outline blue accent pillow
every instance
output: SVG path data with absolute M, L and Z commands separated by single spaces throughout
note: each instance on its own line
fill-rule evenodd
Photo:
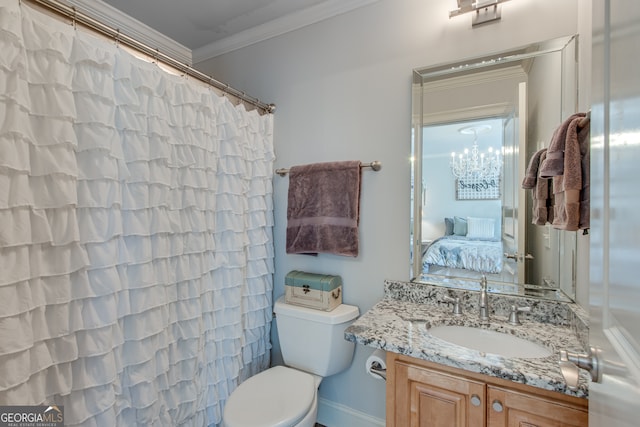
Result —
M 454 219 L 449 217 L 445 217 L 447 218 L 444 218 L 445 224 L 445 236 L 449 236 L 454 234 Z
M 457 217 L 454 217 L 454 223 L 453 234 L 455 235 L 462 236 L 466 236 L 467 234 L 467 221 L 465 218 L 459 217 L 455 216 Z

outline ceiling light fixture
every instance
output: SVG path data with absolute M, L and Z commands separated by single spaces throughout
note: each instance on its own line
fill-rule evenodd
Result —
M 499 4 L 509 0 L 457 0 L 458 8 L 449 12 L 449 18 L 473 11 L 472 27 L 478 25 L 502 19 L 501 18 L 501 12 Z
M 474 125 L 461 128 L 459 132 L 463 134 L 472 134 L 474 137 L 471 149 L 465 149 L 463 153 L 459 153 L 451 152 L 451 158 L 450 165 L 452 173 L 457 179 L 468 179 L 472 178 L 477 179 L 492 178 L 496 178 L 500 176 L 502 163 L 499 150 L 494 150 L 490 146 L 487 153 L 480 153 L 477 141 L 477 135 L 481 133 L 485 133 L 491 130 L 491 126 L 487 125 Z

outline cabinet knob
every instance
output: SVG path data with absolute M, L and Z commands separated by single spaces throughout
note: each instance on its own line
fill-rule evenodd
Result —
M 498 400 L 494 400 L 492 404 L 492 407 L 495 412 L 501 412 L 503 411 L 503 407 L 502 403 Z
M 479 396 L 475 394 L 473 396 L 472 394 L 470 401 L 473 406 L 477 406 L 476 407 L 481 405 L 481 400 Z

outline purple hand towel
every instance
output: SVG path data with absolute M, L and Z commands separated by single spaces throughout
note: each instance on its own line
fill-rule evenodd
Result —
M 555 132 L 547 152 L 547 157 L 540 165 L 539 178 L 553 178 L 554 210 L 553 227 L 559 229 L 572 231 L 589 228 L 590 189 L 589 176 L 590 163 L 589 142 L 589 126 L 579 127 L 586 113 L 577 113 L 566 119 Z
M 547 154 L 547 149 L 543 148 L 535 153 L 532 157 L 526 170 L 522 184 L 522 188 L 527 189 L 532 189 L 532 223 L 538 225 L 544 225 L 548 222 L 553 222 L 553 194 L 550 188 L 552 180 L 539 178 L 538 175 L 539 166 L 545 161 Z
M 289 174 L 289 183 L 287 217 L 286 252 L 304 254 L 328 253 L 354 257 L 358 255 L 358 237 L 360 182 L 361 174 L 360 161 L 346 161 L 311 164 L 291 167 Z
M 554 204 L 553 181 L 554 180 L 538 178 L 536 186 L 533 192 L 534 205 L 534 209 L 532 222 L 537 225 L 544 225 L 548 222 L 553 224 L 554 218 Z M 545 150 L 540 157 L 541 164 L 546 159 L 547 151 Z
M 574 162 L 576 159 L 565 160 L 565 152 L 567 140 L 570 142 L 569 150 L 572 150 L 572 141 L 575 140 L 577 145 L 576 129 L 579 122 L 586 114 L 584 113 L 576 113 L 567 118 L 554 132 L 548 148 L 546 160 L 540 164 L 539 175 L 540 178 L 550 178 L 556 176 L 564 175 L 565 166 L 567 162 Z M 577 162 L 580 162 L 579 156 Z
M 525 173 L 525 177 L 523 178 L 522 187 L 524 189 L 534 189 L 537 183 L 538 177 L 537 178 L 539 168 L 541 161 L 541 155 L 548 150 L 544 148 L 535 153 L 531 158 Z

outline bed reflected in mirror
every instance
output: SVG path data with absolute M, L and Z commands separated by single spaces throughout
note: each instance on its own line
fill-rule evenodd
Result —
M 575 112 L 577 95 L 575 36 L 536 44 L 475 60 L 415 70 L 413 90 L 412 248 L 412 280 L 468 289 L 478 289 L 481 276 L 486 274 L 490 291 L 570 301 L 575 295 L 576 233 L 557 230 L 548 225 L 536 226 L 531 224 L 531 194 L 520 187 L 528 159 L 538 150 L 547 145 L 555 129 L 565 117 Z

